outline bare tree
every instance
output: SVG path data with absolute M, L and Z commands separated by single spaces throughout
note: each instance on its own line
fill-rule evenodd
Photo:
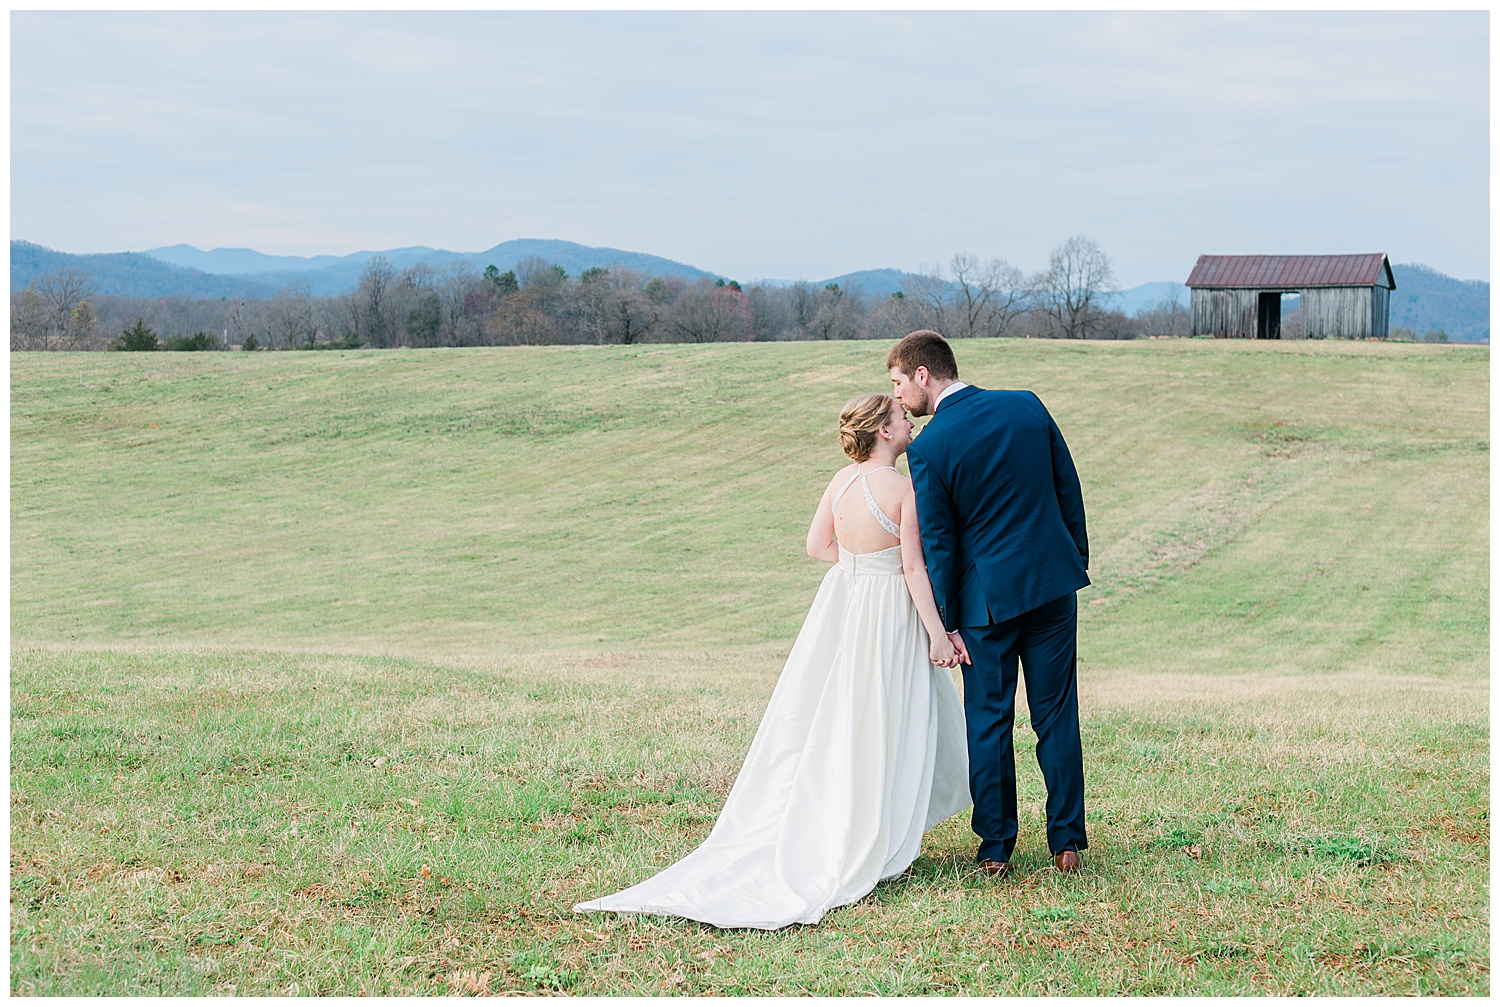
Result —
M 501 342 L 540 345 L 562 342 L 565 338 L 565 329 L 562 323 L 565 273 L 548 265 L 543 269 L 528 269 L 519 289 L 499 300 L 493 313 L 485 324 L 485 333 Z
M 793 334 L 790 338 L 799 339 L 809 338 L 819 306 L 820 293 L 810 282 L 798 281 L 788 288 L 788 299 L 792 320 Z
M 518 282 L 518 290 L 502 297 L 486 326 L 486 332 L 507 342 L 519 342 L 531 345 L 569 341 L 578 324 L 578 314 L 575 283 L 570 281 L 564 268 L 539 257 L 532 256 L 518 262 L 514 271 Z
M 955 331 L 948 333 L 952 336 L 973 337 L 981 331 L 981 320 L 987 311 L 993 292 L 984 275 L 981 261 L 972 252 L 959 252 L 949 261 L 957 288 L 953 301 L 958 324 Z
M 664 309 L 647 295 L 638 275 L 628 269 L 617 269 L 610 270 L 608 295 L 605 305 L 604 331 L 606 341 L 628 345 L 646 341 L 659 326 Z
M 1189 310 L 1173 297 L 1164 297 L 1151 307 L 1139 311 L 1136 316 L 1136 330 L 1142 335 L 1173 336 L 1185 336 L 1189 334 Z
M 762 283 L 754 284 L 744 289 L 752 312 L 752 339 L 756 341 L 768 341 L 784 338 L 783 334 L 790 326 L 786 293 L 783 287 Z
M 881 340 L 896 340 L 916 329 L 925 327 L 916 321 L 911 301 L 903 291 L 897 291 L 874 306 L 864 319 L 864 334 L 867 338 Z
M 442 299 L 438 291 L 439 280 L 437 271 L 430 264 L 419 262 L 402 270 L 399 282 L 393 290 L 393 315 L 399 320 L 402 337 L 399 341 L 401 345 L 426 347 L 439 345 L 443 326 L 443 312 Z
M 833 320 L 830 314 L 830 291 L 801 280 L 786 285 L 754 284 L 744 291 L 752 318 L 751 338 L 757 340 L 795 340 L 825 337 L 818 332 L 820 312 L 825 326 Z
M 243 345 L 243 337 L 248 331 L 246 324 L 247 302 L 237 300 L 231 305 L 222 321 L 221 330 L 226 349 L 233 345 Z
M 567 271 L 561 266 L 538 256 L 529 256 L 516 263 L 515 272 L 520 288 L 537 287 L 555 289 L 568 279 Z
M 1104 301 L 1113 288 L 1114 280 L 1110 260 L 1095 241 L 1082 235 L 1073 235 L 1051 253 L 1048 270 L 1037 279 L 1043 306 L 1060 336 L 1071 339 L 1087 338 L 1105 310 Z
M 918 273 L 908 277 L 902 291 L 913 324 L 919 328 L 925 328 L 944 333 L 949 333 L 951 284 L 943 276 L 941 266 L 923 266 Z
M 20 320 L 25 329 L 24 340 L 30 344 L 26 348 L 46 350 L 80 347 L 92 336 L 96 318 L 91 308 L 79 313 L 80 306 L 86 306 L 86 299 L 93 294 L 93 285 L 87 273 L 79 269 L 65 268 L 35 279 L 27 286 L 36 296 L 31 299 L 22 298 L 25 304 Z
M 309 329 L 311 334 L 307 337 L 309 344 L 322 340 L 334 341 L 346 346 L 355 341 L 349 298 L 340 297 L 314 298 L 309 300 Z
M 93 292 L 93 286 L 87 273 L 74 268 L 66 268 L 35 280 L 36 287 L 51 314 L 60 321 L 70 315 L 74 308 Z
M 577 285 L 577 313 L 580 330 L 586 339 L 600 345 L 605 342 L 610 318 L 610 302 L 613 292 L 610 271 L 602 267 L 590 267 L 580 274 Z
M 94 306 L 87 301 L 79 301 L 68 323 L 68 338 L 78 349 L 86 349 L 95 343 L 98 338 L 99 315 L 94 310 Z
M 215 298 L 155 298 L 97 294 L 75 307 L 69 322 L 75 340 L 81 348 L 104 350 L 114 346 L 116 335 L 139 319 L 147 326 L 169 338 L 201 332 L 212 334 L 216 343 L 233 324 L 234 342 L 253 332 L 259 341 L 265 337 L 263 324 L 269 316 L 271 300 L 234 300 Z
M 611 298 L 607 332 L 611 341 L 626 345 L 647 341 L 658 328 L 662 316 L 660 308 L 652 303 L 642 292 L 630 289 L 624 289 L 616 292 Z
M 396 272 L 385 257 L 377 255 L 368 261 L 361 275 L 354 297 L 353 319 L 356 327 L 355 333 L 363 342 L 376 347 L 394 346 L 398 335 L 393 303 Z
M 270 338 L 269 347 L 274 348 L 278 339 L 283 346 L 289 349 L 299 345 L 310 345 L 316 340 L 317 330 L 312 297 L 309 284 L 305 279 L 298 279 L 284 287 L 270 305 L 268 331 Z
M 1129 340 L 1137 337 L 1139 327 L 1137 322 L 1118 310 L 1104 310 L 1097 315 L 1090 329 L 1091 337 L 1096 339 L 1113 340 Z
M 686 288 L 673 304 L 666 317 L 668 331 L 686 341 L 697 342 L 727 341 L 747 338 L 752 332 L 752 318 L 748 299 L 737 284 L 731 285 L 702 278 Z
M 32 284 L 23 291 L 12 293 L 11 302 L 10 333 L 12 350 L 48 350 L 47 309 L 40 294 Z
M 955 255 L 950 262 L 954 289 L 951 296 L 949 317 L 954 328 L 953 335 L 972 337 L 993 337 L 1010 335 L 1013 324 L 1025 307 L 1030 295 L 1029 286 L 1022 271 L 1002 259 L 992 259 L 985 263 L 972 253 L 962 252 Z
M 413 291 L 420 293 L 428 293 L 437 288 L 439 275 L 437 270 L 431 265 L 425 262 L 417 262 L 403 269 L 401 273 L 401 281 L 404 286 Z
M 859 332 L 860 299 L 856 290 L 843 290 L 836 282 L 825 285 L 819 296 L 818 307 L 810 324 L 811 334 L 816 338 L 826 340 L 855 338 Z
M 479 342 L 482 318 L 493 304 L 495 283 L 486 283 L 483 276 L 475 270 L 472 264 L 464 260 L 453 260 L 438 279 L 438 291 L 442 306 L 445 343 L 451 346 L 471 345 Z

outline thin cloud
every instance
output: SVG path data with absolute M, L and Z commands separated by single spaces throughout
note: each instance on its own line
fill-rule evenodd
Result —
M 735 276 L 825 276 L 875 266 L 915 267 L 965 249 L 1035 268 L 1068 233 L 1090 233 L 1112 253 L 1122 282 L 1181 277 L 1200 250 L 1384 251 L 1464 276 L 1488 276 L 1488 13 L 521 13 L 13 13 L 12 18 L 12 234 L 78 252 L 169 244 L 248 245 L 273 253 L 316 254 L 421 244 L 476 251 L 512 237 L 549 236 L 663 254 Z M 252 233 L 237 205 L 264 208 Z

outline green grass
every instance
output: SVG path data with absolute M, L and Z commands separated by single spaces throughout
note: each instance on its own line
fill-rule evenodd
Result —
M 11 989 L 13 993 L 962 993 L 1484 994 L 1488 993 L 1488 349 L 1462 347 L 1161 341 L 1114 345 L 995 340 L 957 345 L 967 381 L 1037 390 L 1071 442 L 1089 510 L 1095 585 L 1081 594 L 1081 687 L 1092 846 L 1080 877 L 1046 871 L 1041 782 L 1020 727 L 1022 835 L 1014 877 L 998 884 L 971 871 L 973 838 L 962 815 L 931 833 L 912 874 L 809 928 L 747 934 L 658 918 L 574 916 L 572 902 L 636 882 L 691 849 L 710 829 L 823 568 L 801 554 L 806 520 L 838 456 L 833 418 L 849 395 L 881 388 L 883 346 L 865 343 L 156 356 L 12 354 Z

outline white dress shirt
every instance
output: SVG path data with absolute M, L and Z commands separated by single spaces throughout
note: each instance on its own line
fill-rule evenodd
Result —
M 937 409 L 941 404 L 943 400 L 952 394 L 968 386 L 965 382 L 959 381 L 955 381 L 941 392 L 937 397 L 933 404 L 933 412 L 935 413 Z

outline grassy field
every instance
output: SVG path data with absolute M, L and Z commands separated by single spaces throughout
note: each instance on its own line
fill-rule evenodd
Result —
M 1489 993 L 1488 348 L 1369 344 L 1171 341 L 1114 344 L 981 340 L 956 347 L 967 381 L 1037 390 L 1070 440 L 1088 504 L 1095 585 L 1081 594 L 1080 668 L 1092 846 L 1080 877 L 1047 872 L 1040 778 L 1019 728 L 1023 829 L 1015 877 L 999 884 L 971 873 L 973 838 L 962 815 L 932 832 L 912 875 L 806 929 L 726 933 L 679 920 L 572 915 L 573 902 L 635 882 L 690 850 L 709 830 L 824 567 L 801 554 L 806 522 L 838 455 L 835 412 L 851 394 L 882 389 L 883 344 L 853 343 L 253 354 L 11 354 L 11 989 L 13 993 L 1278 993 Z

